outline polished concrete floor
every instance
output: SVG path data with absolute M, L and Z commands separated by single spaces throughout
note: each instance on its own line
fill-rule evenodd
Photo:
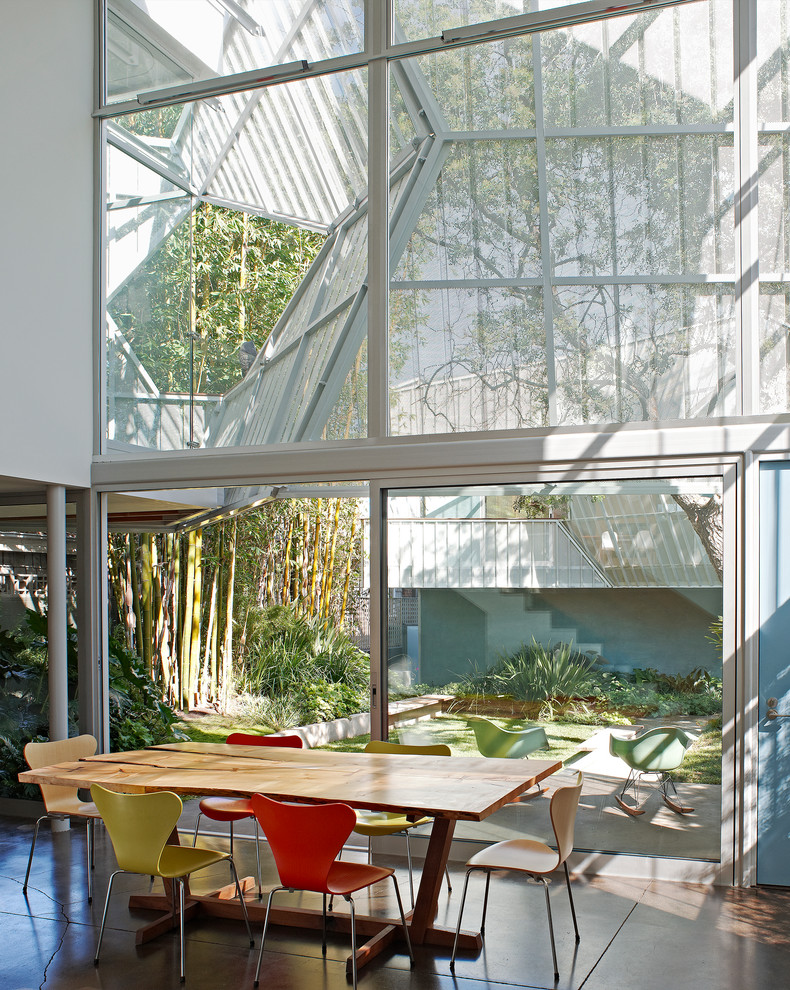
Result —
M 698 990 L 746 990 L 790 985 L 790 891 L 779 889 L 734 890 L 655 881 L 579 878 L 573 881 L 582 940 L 575 946 L 564 883 L 554 882 L 551 894 L 556 928 L 560 975 L 558 987 L 591 990 L 663 990 L 689 987 Z M 21 892 L 32 830 L 31 822 L 0 816 L 0 990 L 69 990 L 179 987 L 177 936 L 170 932 L 137 949 L 133 932 L 150 917 L 142 912 L 130 912 L 125 894 L 149 889 L 148 879 L 122 876 L 117 882 L 98 968 L 92 964 L 107 879 L 115 861 L 104 829 L 98 827 L 94 905 L 87 904 L 85 877 L 85 829 L 78 824 L 70 831 L 52 834 L 42 825 L 27 896 Z M 449 974 L 447 950 L 416 948 L 416 966 L 410 970 L 407 957 L 396 945 L 360 973 L 360 990 L 469 990 L 554 987 L 542 890 L 519 879 L 496 876 L 492 881 L 485 949 L 477 958 L 459 955 L 455 979 Z M 261 988 L 344 990 L 348 939 L 331 935 L 327 958 L 322 958 L 320 935 L 273 927 L 267 939 Z M 186 986 L 198 990 L 252 987 L 260 931 L 255 929 L 256 949 L 251 951 L 241 924 L 204 918 L 190 923 L 187 932 Z M 442 893 L 439 907 L 440 923 L 455 924 L 463 879 L 462 869 L 455 867 L 453 894 Z M 358 911 L 391 913 L 386 893 L 375 888 L 370 899 L 360 893 Z M 228 882 L 224 865 L 195 878 L 193 888 L 208 890 Z M 479 879 L 470 890 L 466 917 L 471 928 L 479 917 L 483 882 Z M 235 854 L 244 873 L 254 874 L 254 846 L 241 839 Z M 265 881 L 275 879 L 270 858 L 264 843 Z M 403 863 L 395 860 L 403 891 L 407 886 Z

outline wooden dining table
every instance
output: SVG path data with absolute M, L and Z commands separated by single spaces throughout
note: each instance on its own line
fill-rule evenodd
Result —
M 20 782 L 87 788 L 96 783 L 115 791 L 137 793 L 168 790 L 184 795 L 250 796 L 258 791 L 275 799 L 303 802 L 343 802 L 354 808 L 395 812 L 419 819 L 427 815 L 433 819 L 423 870 L 413 910 L 407 916 L 412 943 L 451 947 L 455 931 L 435 924 L 437 906 L 456 821 L 480 822 L 562 767 L 559 761 L 526 759 L 515 760 L 472 757 L 440 757 L 340 752 L 188 742 L 151 747 L 144 750 L 98 755 L 74 762 L 19 773 Z M 357 932 L 368 939 L 357 950 L 357 965 L 364 965 L 400 936 L 400 920 L 384 917 L 357 915 Z M 219 917 L 242 917 L 233 886 L 206 895 L 188 894 L 186 917 L 201 911 Z M 138 945 L 169 929 L 173 925 L 172 902 L 166 894 L 131 895 L 130 908 L 153 908 L 162 916 L 137 932 Z M 322 925 L 321 911 L 304 908 L 275 908 L 270 923 L 316 929 Z M 248 876 L 242 883 L 251 920 L 262 920 L 266 908 L 251 895 L 254 879 Z M 479 951 L 483 945 L 480 933 L 462 932 L 458 948 Z M 330 927 L 337 931 L 350 931 L 349 915 L 332 912 Z M 176 831 L 169 841 L 179 842 Z

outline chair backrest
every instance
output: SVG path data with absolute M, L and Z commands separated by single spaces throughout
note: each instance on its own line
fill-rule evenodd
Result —
M 130 794 L 111 791 L 95 783 L 91 788 L 91 796 L 101 815 L 111 839 L 119 868 L 129 872 L 155 876 L 160 875 L 159 863 L 162 851 L 177 824 L 183 806 L 180 798 L 175 793 L 167 791 L 142 794 Z
M 630 768 L 644 772 L 666 772 L 678 768 L 682 763 L 686 753 L 694 739 L 677 726 L 659 726 L 642 733 L 634 739 L 624 739 L 610 734 L 610 753 L 621 758 Z
M 409 745 L 380 740 L 371 740 L 365 747 L 365 753 L 403 755 L 446 756 L 451 756 L 451 748 L 445 744 Z
M 479 752 L 486 758 L 523 758 L 535 751 L 549 747 L 545 729 L 541 726 L 530 726 L 521 730 L 512 730 L 504 729 L 488 719 L 478 716 L 470 718 Z
M 45 742 L 29 742 L 24 749 L 25 759 L 31 769 L 36 769 L 60 763 L 77 761 L 95 754 L 97 749 L 97 739 L 91 735 L 84 734 L 67 739 Z M 55 785 L 41 784 L 40 788 L 46 810 L 50 813 L 56 813 L 69 807 L 73 809 L 76 788 Z
M 237 745 L 251 745 L 296 748 L 303 748 L 303 739 L 298 735 L 294 734 L 278 736 L 262 735 L 238 732 L 233 732 L 227 736 L 226 743 Z
M 312 805 L 284 803 L 255 793 L 251 799 L 252 807 L 269 843 L 282 885 L 292 889 L 327 892 L 327 876 L 332 865 L 356 824 L 356 814 L 350 806 L 340 803 Z
M 583 772 L 578 772 L 576 784 L 559 788 L 553 794 L 550 803 L 550 815 L 559 854 L 558 866 L 563 864 L 573 850 L 574 840 L 575 821 L 584 778 Z

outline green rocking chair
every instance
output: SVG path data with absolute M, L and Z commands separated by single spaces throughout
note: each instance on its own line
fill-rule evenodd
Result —
M 680 767 L 694 738 L 678 727 L 662 726 L 644 732 L 632 739 L 628 739 L 610 735 L 609 749 L 611 754 L 623 760 L 629 768 L 629 775 L 619 795 L 615 795 L 615 800 L 625 812 L 633 817 L 644 814 L 646 800 L 639 805 L 639 784 L 642 777 L 647 774 L 658 775 L 652 790 L 659 789 L 666 804 L 674 811 L 680 814 L 693 813 L 693 808 L 683 806 L 670 773 Z M 634 793 L 634 807 L 625 802 L 626 792 L 631 787 Z

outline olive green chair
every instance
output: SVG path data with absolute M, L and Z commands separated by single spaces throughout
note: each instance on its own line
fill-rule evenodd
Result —
M 414 907 L 414 891 L 412 861 L 410 847 L 410 830 L 418 826 L 428 824 L 433 820 L 429 817 L 423 817 L 415 821 L 402 814 L 390 812 L 357 810 L 356 815 L 357 820 L 353 831 L 368 838 L 368 863 L 372 863 L 372 850 L 371 845 L 373 837 L 401 834 L 405 835 L 409 877 L 411 903 Z M 451 749 L 446 744 L 413 745 L 400 744 L 387 741 L 373 740 L 365 746 L 365 753 L 400 755 L 439 756 L 451 756 Z M 449 894 L 453 891 L 447 869 L 445 874 Z
M 108 910 L 113 882 L 120 873 L 138 874 L 174 881 L 179 893 L 178 911 L 173 904 L 173 912 L 178 914 L 180 926 L 180 980 L 185 980 L 185 935 L 184 930 L 185 878 L 194 872 L 223 861 L 229 861 L 238 897 L 241 903 L 251 947 L 253 943 L 246 906 L 234 863 L 229 854 L 216 850 L 167 844 L 183 809 L 182 801 L 175 793 L 168 791 L 139 794 L 117 793 L 96 784 L 91 786 L 91 796 L 101 815 L 111 839 L 119 868 L 110 875 L 94 962 L 97 966 Z
M 693 808 L 682 806 L 671 773 L 681 766 L 688 750 L 694 741 L 693 737 L 677 726 L 661 726 L 646 731 L 631 739 L 610 735 L 609 749 L 611 754 L 623 760 L 629 768 L 629 773 L 621 792 L 615 796 L 616 803 L 628 814 L 634 817 L 644 814 L 646 800 L 639 804 L 639 786 L 644 775 L 657 775 L 651 790 L 659 789 L 666 804 L 674 811 L 680 814 L 693 813 Z M 633 807 L 625 802 L 626 791 L 633 789 L 634 799 Z

